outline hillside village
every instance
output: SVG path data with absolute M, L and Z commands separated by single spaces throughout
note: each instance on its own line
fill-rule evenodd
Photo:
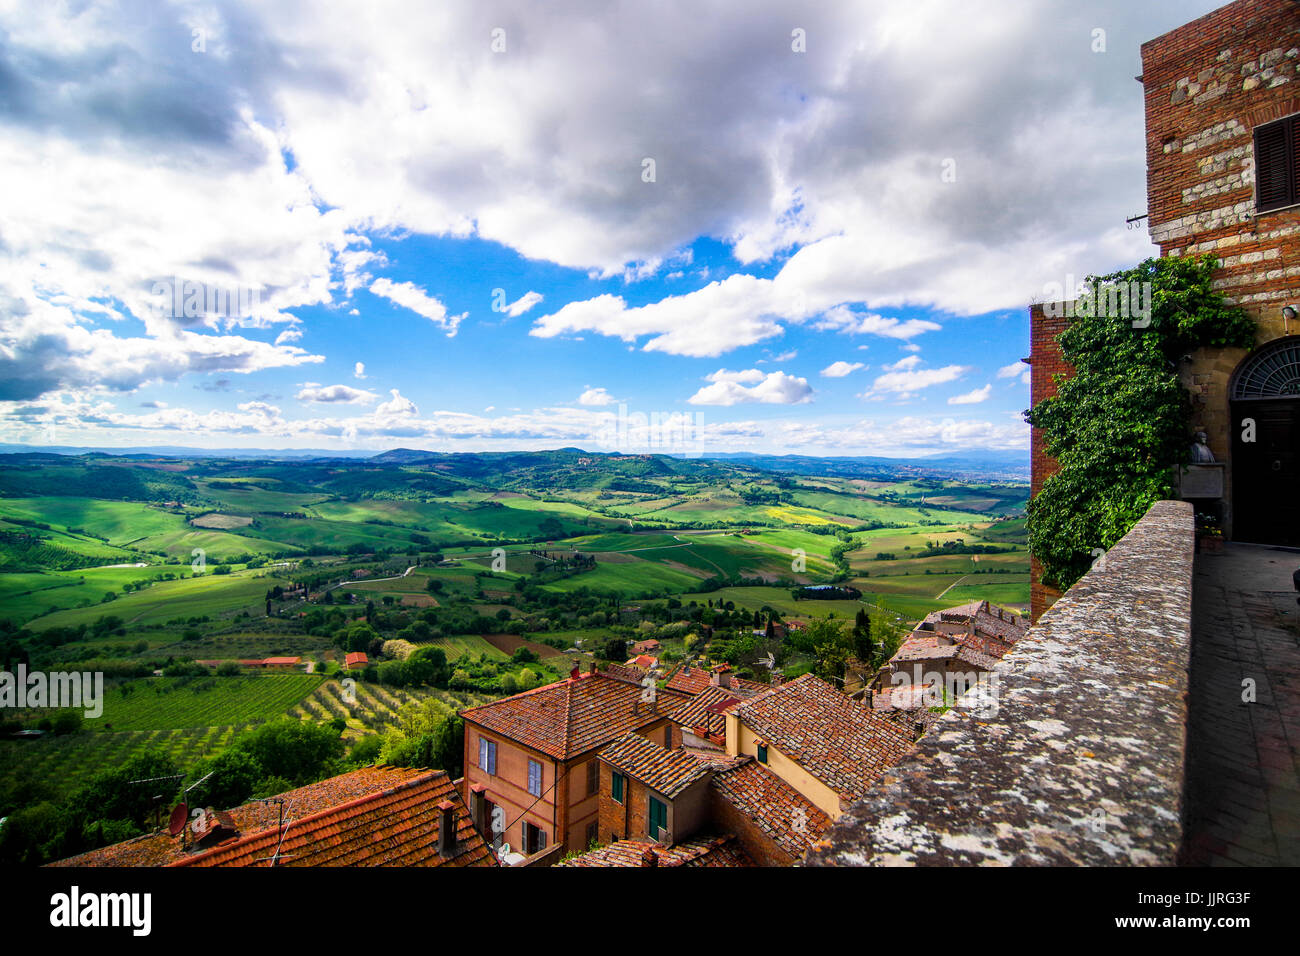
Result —
M 466 775 L 453 782 L 446 773 L 371 766 L 229 810 L 205 808 L 192 821 L 63 860 L 59 866 L 242 866 L 399 865 L 454 866 L 785 866 L 797 864 L 848 806 L 910 750 L 944 709 L 965 706 L 965 695 L 1026 629 L 1014 615 L 980 602 L 934 613 L 920 624 L 881 673 L 880 684 L 849 693 L 811 674 L 765 683 L 734 676 L 729 664 L 683 663 L 663 674 L 649 640 L 629 662 L 583 672 L 576 666 L 566 679 L 462 711 Z M 928 669 L 920 680 L 902 670 L 922 647 L 951 649 L 940 670 Z M 897 668 L 906 684 L 884 679 Z

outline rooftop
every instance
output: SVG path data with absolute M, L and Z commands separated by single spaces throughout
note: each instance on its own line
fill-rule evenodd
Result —
M 682 750 L 670 750 L 634 732 L 628 732 L 600 751 L 599 756 L 616 768 L 670 798 L 675 797 L 696 782 L 708 778 L 708 768 Z
M 734 712 L 745 724 L 843 798 L 853 798 L 865 791 L 880 774 L 913 749 L 913 738 L 904 728 L 879 716 L 867 705 L 851 699 L 812 674 L 808 673 L 742 702 Z
M 727 767 L 720 767 L 715 771 L 711 783 L 720 796 L 750 820 L 780 848 L 795 857 L 800 857 L 831 824 L 830 818 L 786 782 L 751 757 L 746 757 Z
M 566 760 L 587 752 L 631 731 L 643 728 L 672 715 L 685 697 L 659 688 L 653 701 L 642 701 L 644 689 L 634 682 L 595 671 L 460 712 L 465 720 L 560 760 Z
M 252 801 L 228 812 L 240 835 L 236 842 L 242 843 L 263 835 L 277 836 L 282 809 L 285 821 L 294 821 L 288 833 L 306 834 L 315 839 L 341 840 L 346 832 L 361 833 L 376 844 L 369 860 L 360 858 L 346 865 L 378 865 L 373 859 L 386 843 L 376 836 L 417 832 L 425 825 L 406 801 L 417 796 L 432 806 L 445 798 L 459 801 L 448 775 L 444 771 L 382 767 L 368 767 L 279 794 L 282 805 L 263 800 Z M 182 839 L 163 830 L 55 862 L 52 866 L 153 867 L 175 865 L 226 847 L 206 847 L 190 839 L 182 847 Z M 462 806 L 457 806 L 459 845 L 473 859 L 457 857 L 456 866 L 477 860 L 475 842 L 487 852 L 480 838 L 464 830 L 469 818 Z M 283 861 L 284 865 L 334 865 L 322 855 L 314 854 Z M 275 846 L 258 856 L 270 857 Z M 227 865 L 250 865 L 248 860 Z
M 738 867 L 755 865 L 742 848 L 733 834 L 719 836 L 703 836 L 667 847 L 647 841 L 631 840 L 619 841 L 558 862 L 555 866 L 570 867 L 640 867 L 654 865 L 662 867 Z M 652 865 L 647 858 L 652 853 L 656 861 Z

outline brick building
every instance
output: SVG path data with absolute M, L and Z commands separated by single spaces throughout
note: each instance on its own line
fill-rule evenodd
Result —
M 465 722 L 464 797 L 480 830 L 528 858 L 562 843 L 568 850 L 583 850 L 597 837 L 599 777 L 598 750 L 630 731 L 671 747 L 680 745 L 680 736 L 670 716 L 687 697 L 662 689 L 652 694 L 637 679 L 600 671 L 580 674 L 565 680 L 460 712 Z M 504 829 L 493 828 L 494 815 L 499 818 Z
M 1142 45 L 1141 77 L 1145 101 L 1149 233 L 1163 257 L 1213 254 L 1221 261 L 1215 287 L 1256 316 L 1259 328 L 1254 349 L 1202 348 L 1186 359 L 1180 373 L 1194 400 L 1194 431 L 1204 431 L 1216 460 L 1222 463 L 1222 493 L 1215 503 L 1227 538 L 1265 543 L 1300 545 L 1300 386 L 1300 320 L 1282 309 L 1300 304 L 1300 78 L 1300 4 L 1294 0 L 1238 0 Z M 1069 372 L 1056 341 L 1069 319 L 1049 317 L 1037 306 L 1031 309 L 1031 398 L 1035 404 L 1055 392 L 1052 375 Z M 1031 443 L 1033 489 L 1035 494 L 1055 468 L 1036 430 Z M 1031 616 L 1035 620 L 1059 595 L 1041 584 L 1041 568 L 1032 563 Z M 1242 438 L 1250 435 L 1247 419 L 1254 421 L 1253 442 Z

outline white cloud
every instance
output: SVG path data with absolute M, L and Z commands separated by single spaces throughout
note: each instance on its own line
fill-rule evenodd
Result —
M 342 384 L 323 386 L 312 383 L 308 383 L 294 396 L 300 401 L 320 403 L 371 404 L 380 397 L 373 392 L 355 388 Z
M 418 409 L 415 403 L 401 395 L 398 389 L 394 388 L 389 390 L 392 397 L 390 401 L 380 404 L 375 410 L 376 416 L 386 418 L 398 418 L 418 415 Z
M 867 366 L 859 362 L 850 363 L 845 361 L 839 360 L 821 370 L 820 374 L 824 377 L 839 378 L 844 377 L 857 370 L 866 368 Z
M 991 396 L 992 390 L 992 383 L 963 394 L 951 397 L 946 401 L 949 405 L 956 405 L 977 404 L 987 400 Z
M 514 302 L 507 305 L 504 309 L 505 314 L 513 318 L 525 313 L 543 300 L 544 296 L 536 291 L 529 291 Z
M 1018 361 L 1009 364 L 998 369 L 996 377 L 1002 379 L 1018 377 L 1026 368 L 1024 363 Z
M 437 325 L 451 337 L 455 336 L 459 325 L 469 314 L 449 315 L 444 304 L 437 299 L 430 296 L 422 289 L 410 282 L 395 283 L 384 276 L 372 282 L 369 288 L 370 293 L 389 299 L 395 303 L 428 319 Z
M 941 368 L 931 369 L 918 369 L 910 368 L 900 371 L 891 371 L 877 377 L 873 382 L 870 390 L 861 397 L 873 397 L 888 393 L 903 395 L 910 394 L 922 389 L 954 381 L 960 378 L 970 370 L 967 366 L 949 365 Z
M 883 368 L 888 371 L 906 370 L 916 368 L 922 361 L 917 355 L 913 354 L 903 357 L 895 362 L 884 365 Z
M 355 363 L 354 370 L 354 377 L 358 379 L 366 379 L 365 370 L 365 364 L 359 361 Z
M 703 387 L 687 400 L 690 404 L 728 406 L 746 403 L 779 404 L 787 405 L 808 403 L 812 400 L 813 391 L 805 378 L 792 376 L 780 371 L 775 371 L 765 375 L 757 369 L 740 372 L 730 372 L 720 370 L 707 377 L 713 384 Z
M 585 406 L 605 406 L 616 403 L 617 399 L 610 395 L 604 387 L 587 387 L 578 398 L 578 404 Z

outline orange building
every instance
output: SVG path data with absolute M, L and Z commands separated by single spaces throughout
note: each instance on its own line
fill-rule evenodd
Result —
M 477 825 L 498 847 L 507 843 L 513 851 L 530 858 L 559 844 L 570 850 L 583 850 L 599 836 L 598 820 L 600 771 L 597 751 L 613 740 L 631 731 L 669 747 L 680 745 L 680 735 L 670 717 L 687 698 L 672 691 L 653 688 L 625 675 L 595 671 L 582 675 L 576 674 L 565 680 L 460 712 L 465 723 L 464 796 Z

